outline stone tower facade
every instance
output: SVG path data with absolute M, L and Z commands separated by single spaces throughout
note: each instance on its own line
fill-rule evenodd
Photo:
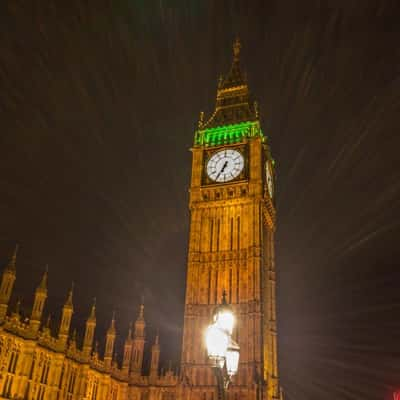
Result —
M 277 359 L 275 285 L 274 246 L 275 218 L 274 193 L 274 165 L 267 138 L 262 131 L 256 102 L 251 102 L 247 81 L 240 67 L 240 43 L 236 41 L 233 47 L 233 61 L 229 72 L 225 77 L 221 77 L 218 85 L 215 110 L 207 120 L 201 112 L 192 150 L 192 169 L 190 189 L 190 231 L 184 318 L 184 327 L 181 363 L 181 374 L 192 399 L 213 399 L 215 387 L 213 373 L 208 362 L 203 333 L 210 322 L 213 310 L 221 300 L 224 291 L 237 316 L 237 327 L 234 333 L 235 339 L 240 345 L 240 363 L 238 373 L 229 389 L 229 399 L 251 400 L 256 399 L 280 399 Z

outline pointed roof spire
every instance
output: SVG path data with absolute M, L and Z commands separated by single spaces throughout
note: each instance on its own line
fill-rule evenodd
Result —
M 233 44 L 233 59 L 231 67 L 228 73 L 223 79 L 220 85 L 219 84 L 219 89 L 224 89 L 242 86 L 246 84 L 246 80 L 241 70 L 240 65 L 240 54 L 241 46 L 239 38 L 236 38 Z
M 139 313 L 138 320 L 143 320 L 144 318 L 144 295 L 142 295 L 140 309 Z
M 11 271 L 15 273 L 16 271 L 16 261 L 18 249 L 19 245 L 17 244 L 16 244 L 12 255 L 6 267 L 6 270 Z
M 233 44 L 233 49 L 234 61 L 239 61 L 241 45 L 239 37 L 237 37 Z
M 128 333 L 126 338 L 126 342 L 128 342 L 132 340 L 132 322 L 129 323 Z
M 237 37 L 233 44 L 233 58 L 229 72 L 219 80 L 217 91 L 216 107 L 212 115 L 199 126 L 200 130 L 231 125 L 235 125 L 244 122 L 249 122 L 256 121 L 258 117 L 253 105 L 250 101 L 250 96 L 246 76 L 241 70 L 240 61 L 241 42 Z M 200 136 L 194 139 L 202 144 L 205 139 Z
M 37 288 L 38 291 L 47 291 L 48 272 L 48 265 L 46 265 L 45 271 L 43 275 L 40 283 L 38 287 Z
M 91 311 L 89 316 L 88 321 L 96 321 L 96 315 L 95 317 L 96 307 L 96 298 L 94 298 L 93 301 L 92 308 L 91 306 Z
M 114 336 L 116 332 L 115 323 L 115 311 L 113 311 L 112 317 L 109 329 L 108 328 L 107 334 L 114 334 Z
M 70 290 L 68 294 L 68 295 L 67 299 L 64 305 L 64 307 L 74 308 L 73 307 L 73 302 L 72 300 L 73 298 L 74 282 L 72 282 Z

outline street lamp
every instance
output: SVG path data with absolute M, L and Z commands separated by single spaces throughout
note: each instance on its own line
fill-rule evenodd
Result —
M 218 395 L 218 399 L 225 400 L 225 393 L 231 381 L 232 376 L 236 374 L 238 369 L 240 347 L 232 338 L 232 333 L 235 322 L 235 317 L 232 308 L 226 302 L 226 296 L 224 291 L 222 300 L 222 304 L 216 307 L 213 314 L 213 322 L 208 327 L 206 331 L 206 343 L 208 355 L 217 379 Z

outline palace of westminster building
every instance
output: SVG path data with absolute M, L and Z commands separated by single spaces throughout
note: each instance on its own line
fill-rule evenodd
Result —
M 142 373 L 145 339 L 144 305 L 140 307 L 137 318 L 126 337 L 120 362 L 115 359 L 116 322 L 113 317 L 103 341 L 105 345 L 101 352 L 94 343 L 96 320 L 96 308 L 94 304 L 88 317 L 82 343 L 77 343 L 76 333 L 71 330 L 71 323 L 74 309 L 72 288 L 65 300 L 56 336 L 52 334 L 48 322 L 43 321 L 43 312 L 47 296 L 47 271 L 36 290 L 30 318 L 22 319 L 18 303 L 13 312 L 9 308 L 9 303 L 16 276 L 16 250 L 3 270 L 0 285 L 0 399 L 53 400 L 216 400 L 214 374 L 208 362 L 202 333 L 209 323 L 213 311 L 225 292 L 237 318 L 234 339 L 240 344 L 240 358 L 239 369 L 227 393 L 227 400 L 274 400 L 283 399 L 278 380 L 274 246 L 275 220 L 274 189 L 274 164 L 267 139 L 261 128 L 257 103 L 251 102 L 247 81 L 240 67 L 240 42 L 236 41 L 233 47 L 233 60 L 229 73 L 218 81 L 215 111 L 207 118 L 201 113 L 192 148 L 192 169 L 189 200 L 190 224 L 182 349 L 180 370 L 177 374 L 170 369 L 159 374 L 160 345 L 157 335 L 151 348 L 150 367 L 148 375 Z

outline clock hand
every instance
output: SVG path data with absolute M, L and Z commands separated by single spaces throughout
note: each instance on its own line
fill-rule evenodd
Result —
M 224 170 L 226 167 L 228 162 L 226 160 L 223 166 L 218 174 L 215 179 L 217 180 L 220 175 Z

